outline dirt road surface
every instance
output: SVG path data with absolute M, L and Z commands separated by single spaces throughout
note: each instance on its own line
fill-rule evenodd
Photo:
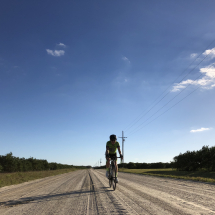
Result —
M 215 214 L 215 185 L 203 183 L 147 176 L 124 173 L 119 173 L 119 183 L 115 191 L 110 187 L 107 179 L 104 170 L 81 170 L 56 176 L 49 177 L 11 186 L 0 188 L 0 215 L 19 215 L 24 214 L 28 215 L 35 214 L 39 215 L 46 214 L 80 214 L 78 215 L 105 214 L 165 214 L 165 215 L 172 214 Z

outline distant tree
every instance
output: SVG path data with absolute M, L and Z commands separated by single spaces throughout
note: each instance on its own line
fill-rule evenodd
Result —
M 210 159 L 211 167 L 211 171 L 215 171 L 215 147 L 211 147 L 210 150 Z
M 161 162 L 157 162 L 159 163 L 151 163 L 149 167 L 149 168 L 154 169 L 165 168 L 165 164 Z
M 142 169 L 148 169 L 149 167 L 150 166 L 146 163 L 142 163 L 141 166 Z
M 13 157 L 12 152 L 9 153 L 4 156 L 3 157 L 3 161 L 4 171 L 7 172 L 15 172 L 17 169 L 17 164 L 18 164 L 16 159 Z
M 50 170 L 56 170 L 58 168 L 57 163 L 51 162 L 53 163 L 49 163 Z
M 173 162 L 169 162 L 171 163 L 164 163 L 166 169 L 167 168 L 173 168 Z
M 130 169 L 135 169 L 136 168 L 136 164 L 132 162 L 130 162 L 127 164 L 127 168 Z
M 136 162 L 135 165 L 136 170 L 137 169 L 141 169 L 142 167 L 142 163 L 140 163 Z
M 214 146 L 210 148 L 208 147 L 210 146 L 203 146 L 202 149 L 201 149 L 197 151 L 188 151 L 182 154 L 183 153 L 181 153 L 173 158 L 174 162 L 174 166 L 177 170 L 190 171 L 195 171 L 200 169 L 204 169 L 208 171 L 214 171 L 215 169 L 215 148 Z

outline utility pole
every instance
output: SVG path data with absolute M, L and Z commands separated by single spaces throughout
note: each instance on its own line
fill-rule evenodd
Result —
M 100 160 L 100 166 L 101 168 L 101 164 L 102 162 L 100 158 Z
M 122 163 L 124 163 L 124 143 L 125 139 L 123 139 L 128 137 L 124 137 L 124 132 L 122 130 L 122 137 L 118 137 L 121 138 L 122 138 L 122 150 L 123 158 Z

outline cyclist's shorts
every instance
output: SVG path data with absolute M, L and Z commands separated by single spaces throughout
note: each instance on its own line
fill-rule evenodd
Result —
M 117 157 L 117 154 L 115 153 L 113 154 L 109 154 L 109 156 L 110 158 L 115 157 Z

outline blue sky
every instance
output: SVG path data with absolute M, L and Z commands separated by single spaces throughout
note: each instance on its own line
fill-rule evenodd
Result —
M 119 138 L 123 129 L 127 138 L 125 144 L 125 162 L 169 162 L 175 156 L 188 150 L 198 150 L 204 145 L 214 146 L 215 90 L 215 15 L 214 10 L 215 2 L 211 0 L 203 1 L 144 1 L 140 0 L 130 1 L 43 1 L 22 1 L 2 0 L 0 6 L 0 155 L 11 152 L 18 157 L 33 157 L 54 162 L 78 165 L 94 165 L 101 158 L 104 165 L 104 158 L 105 146 L 110 134 L 116 134 Z

